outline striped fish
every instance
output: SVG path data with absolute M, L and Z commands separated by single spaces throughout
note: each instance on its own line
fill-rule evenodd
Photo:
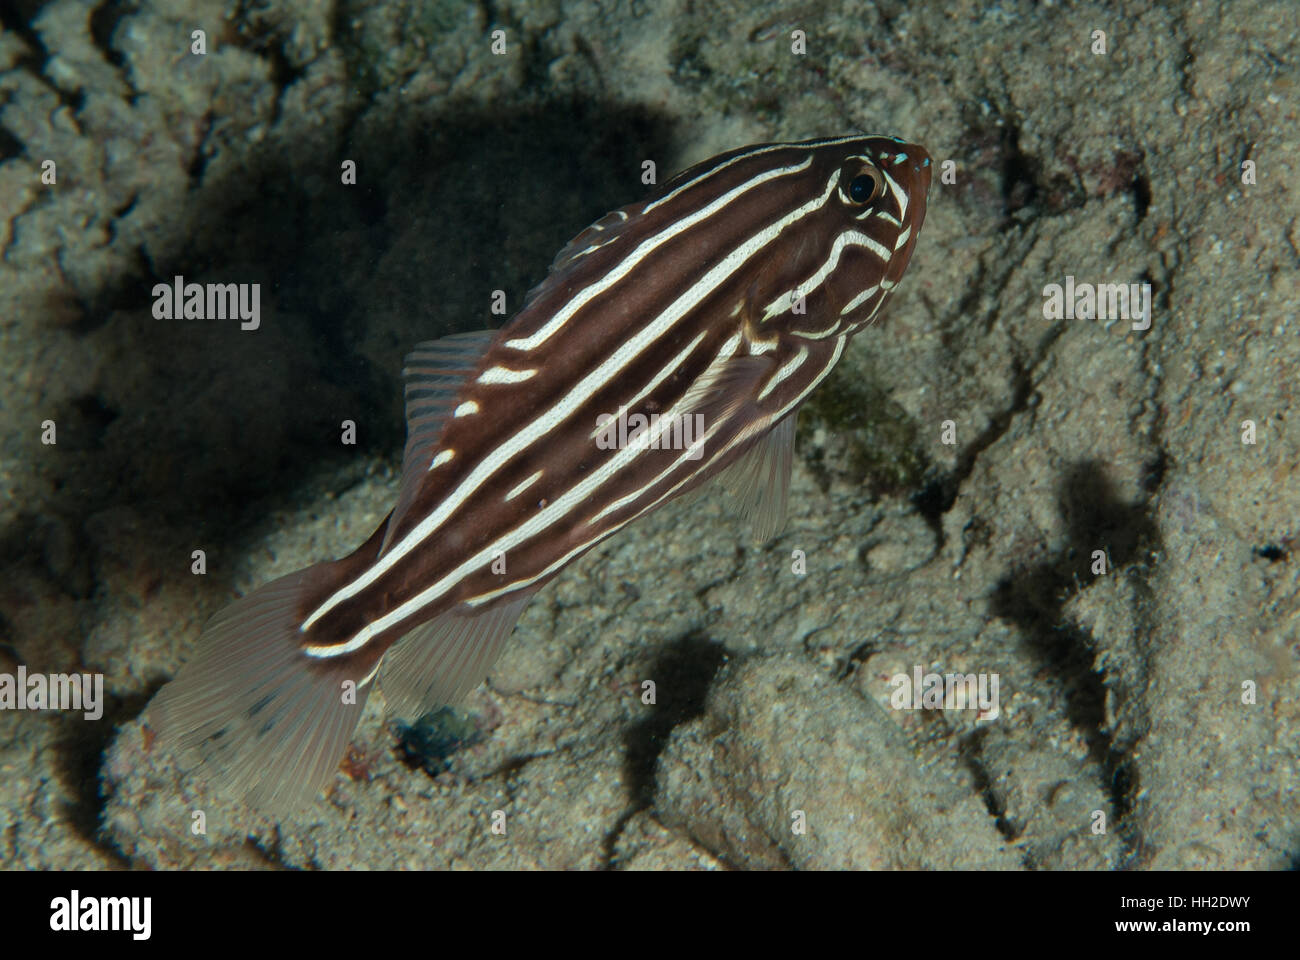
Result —
M 932 164 L 924 149 L 895 138 L 847 136 L 736 149 L 694 166 L 662 186 L 654 196 L 606 215 L 569 242 L 515 318 L 501 330 L 451 336 L 417 346 L 405 363 L 407 439 L 397 505 L 366 543 L 349 556 L 274 580 L 224 609 L 206 626 L 196 655 L 156 697 L 145 716 L 160 744 L 259 807 L 286 811 L 310 801 L 333 777 L 376 677 L 394 714 L 410 717 L 458 699 L 484 679 L 531 596 L 571 561 L 635 519 L 719 476 L 765 537 L 778 531 L 784 516 L 798 407 L 838 361 L 852 335 L 871 323 L 906 269 L 924 218 Z

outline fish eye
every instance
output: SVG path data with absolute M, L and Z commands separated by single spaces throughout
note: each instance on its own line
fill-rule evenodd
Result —
M 852 203 L 859 205 L 867 204 L 878 198 L 883 192 L 883 180 L 875 170 L 866 167 L 849 182 L 847 193 Z

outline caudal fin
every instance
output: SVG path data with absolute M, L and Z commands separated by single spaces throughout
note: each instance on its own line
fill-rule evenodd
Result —
M 195 766 L 203 778 L 226 787 L 255 806 L 275 813 L 306 807 L 334 775 L 364 707 L 372 664 L 358 663 L 354 657 L 314 660 L 300 651 L 297 614 L 304 589 L 319 580 L 324 563 L 275 580 L 224 608 L 205 627 L 195 654 L 172 681 L 162 688 L 146 710 L 146 722 L 157 734 L 159 747 L 175 751 L 186 767 Z

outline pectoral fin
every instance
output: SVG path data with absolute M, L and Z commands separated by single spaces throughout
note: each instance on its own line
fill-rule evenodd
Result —
M 770 539 L 780 532 L 785 522 L 792 469 L 794 440 L 797 411 L 793 411 L 785 417 L 742 456 L 719 474 L 719 482 L 735 502 L 741 516 L 751 521 L 757 538 L 762 541 Z

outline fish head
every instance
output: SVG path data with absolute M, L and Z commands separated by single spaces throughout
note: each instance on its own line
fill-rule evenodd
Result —
M 933 161 L 924 148 L 896 137 L 868 136 L 842 139 L 816 147 L 808 182 L 823 185 L 825 201 L 798 225 L 799 242 L 788 247 L 789 254 L 774 275 L 778 278 L 776 295 L 765 306 L 763 320 L 796 337 L 822 338 L 852 334 L 871 323 L 905 273 L 923 223 Z

